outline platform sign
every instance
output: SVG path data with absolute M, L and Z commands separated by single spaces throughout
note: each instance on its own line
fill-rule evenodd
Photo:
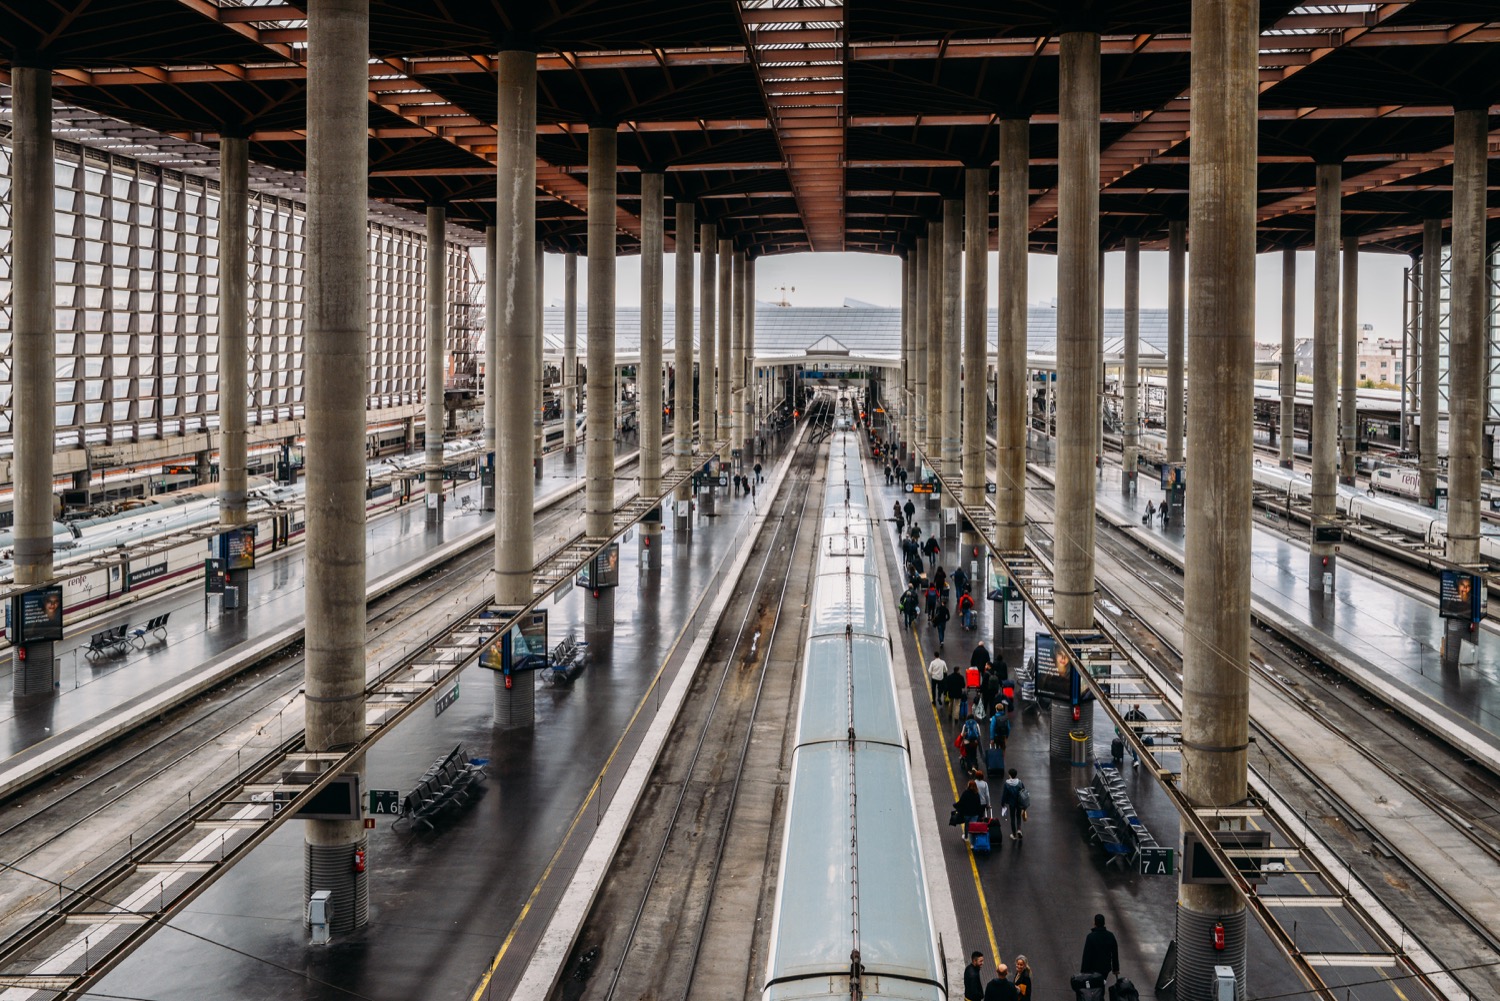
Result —
M 214 558 L 204 560 L 205 582 L 205 594 L 223 594 L 226 586 L 226 573 L 223 560 Z
M 1138 864 L 1140 874 L 1146 876 L 1156 876 L 1161 875 L 1170 876 L 1175 875 L 1175 849 L 1158 847 L 1141 847 L 1138 854 Z
M 7 631 L 13 642 L 26 643 L 45 641 L 60 641 L 63 637 L 64 611 L 62 585 L 50 585 L 33 589 L 13 596 L 7 610 Z
M 219 533 L 219 557 L 228 571 L 253 570 L 255 566 L 255 547 L 256 533 L 254 525 L 245 525 Z
M 456 679 L 451 689 L 438 696 L 434 703 L 435 716 L 439 716 L 459 700 L 460 692 L 460 683 Z
M 548 613 L 546 609 L 533 609 L 521 619 L 515 621 L 484 649 L 479 659 L 479 666 L 508 673 L 544 669 L 548 663 L 547 640 Z
M 1439 592 L 1439 611 L 1441 617 L 1477 622 L 1484 618 L 1487 602 L 1487 597 L 1483 579 L 1480 575 L 1454 570 L 1445 570 L 1440 573 Z
M 1185 832 L 1184 837 L 1184 867 L 1181 877 L 1182 884 L 1227 885 L 1231 882 L 1220 869 L 1213 856 L 1194 832 Z M 1271 832 L 1267 831 L 1215 831 L 1214 838 L 1223 849 L 1270 849 Z M 1279 867 L 1284 867 L 1284 860 L 1259 857 L 1235 857 L 1231 860 L 1241 876 L 1248 882 L 1254 884 L 1267 882 L 1268 873 Z
M 369 790 L 369 813 L 373 815 L 394 817 L 399 815 L 401 795 L 398 790 Z

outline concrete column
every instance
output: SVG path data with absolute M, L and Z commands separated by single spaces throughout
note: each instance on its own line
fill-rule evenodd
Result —
M 1124 357 L 1122 373 L 1123 409 L 1122 448 L 1122 485 L 1126 492 L 1134 494 L 1137 476 L 1137 457 L 1139 449 L 1139 309 L 1140 273 L 1139 238 L 1129 237 L 1125 240 L 1124 257 L 1124 308 L 1123 317 Z
M 564 423 L 564 456 L 570 456 L 576 453 L 577 441 L 576 428 L 578 409 L 577 320 L 578 286 L 578 256 L 576 252 L 569 252 L 564 255 L 565 273 L 564 310 L 564 340 L 562 414 Z
M 739 449 L 743 450 L 746 427 L 743 403 L 745 392 L 744 367 L 744 334 L 745 258 L 743 252 L 736 250 L 731 255 L 731 307 L 729 368 L 730 424 L 729 443 L 731 450 Z
M 1479 564 L 1480 504 L 1479 495 L 1485 409 L 1484 391 L 1488 369 L 1488 281 L 1485 271 L 1486 245 L 1487 109 L 1454 109 L 1453 211 L 1450 292 L 1449 394 L 1447 558 L 1465 565 Z
M 533 476 L 538 482 L 542 478 L 545 430 L 544 425 L 546 374 L 544 360 L 544 339 L 542 333 L 544 325 L 544 300 L 545 244 L 537 239 L 534 243 L 535 265 L 535 275 L 532 320 L 535 332 L 533 343 L 535 377 L 533 383 L 532 418 L 533 442 Z
M 444 393 L 446 362 L 445 207 L 431 205 L 427 207 L 425 370 L 425 464 L 426 523 L 430 528 L 442 523 Z
M 912 383 L 911 328 L 912 324 L 912 292 L 914 284 L 914 269 L 912 256 L 909 251 L 901 255 L 901 339 L 899 377 L 897 384 L 896 412 L 898 416 L 897 448 L 892 458 L 904 457 L 910 434 L 908 423 L 910 411 L 910 398 Z
M 942 413 L 941 462 L 944 475 L 956 483 L 961 473 L 961 366 L 963 351 L 963 263 L 962 259 L 965 224 L 963 199 L 944 199 L 943 246 L 944 280 L 942 306 Z M 955 506 L 959 498 L 945 494 L 946 506 Z
M 912 324 L 912 357 L 913 391 L 912 432 L 910 444 L 912 458 L 909 464 L 916 468 L 915 452 L 927 449 L 928 375 L 928 355 L 930 280 L 930 236 L 919 236 L 916 240 L 914 267 L 915 279 Z
M 588 296 L 586 343 L 587 377 L 586 521 L 585 530 L 589 537 L 607 537 L 613 533 L 615 401 L 613 395 L 615 360 L 617 130 L 612 126 L 591 126 L 588 135 L 588 216 L 587 220 Z
M 1296 355 L 1295 333 L 1296 321 L 1296 249 L 1288 246 L 1282 253 L 1281 367 L 1279 374 L 1280 404 L 1279 433 L 1280 437 L 1279 454 L 1280 465 L 1284 468 L 1292 468 L 1294 457 L 1295 433 Z
M 987 439 L 986 387 L 989 218 L 989 169 L 970 168 L 965 171 L 964 222 L 965 226 L 963 364 L 962 458 L 963 502 L 972 511 L 981 510 L 985 502 Z M 977 535 L 971 534 L 970 547 L 977 544 Z M 975 594 L 982 594 L 983 590 L 976 581 Z
M 1243 803 L 1246 796 L 1249 713 L 1254 328 L 1255 324 L 1257 126 L 1259 5 L 1255 0 L 1194 0 L 1193 5 L 1190 218 L 1193 241 L 1189 412 L 1183 679 L 1182 791 L 1194 807 L 1225 807 Z M 1210 1001 L 1213 964 L 1230 965 L 1243 986 L 1246 974 L 1246 906 L 1235 887 L 1180 885 L 1176 921 L 1179 956 L 1178 996 L 1184 1001 Z M 1216 921 L 1223 923 L 1227 947 L 1220 953 L 1211 946 Z
M 1420 355 L 1420 424 L 1418 441 L 1419 463 L 1419 497 L 1422 504 L 1435 508 L 1438 467 L 1438 446 L 1440 378 L 1439 374 L 1441 271 L 1443 224 L 1441 219 L 1424 220 L 1420 298 L 1421 320 Z
M 496 448 L 496 404 L 498 375 L 496 369 L 496 357 L 500 291 L 496 279 L 496 259 L 497 231 L 494 225 L 485 226 L 486 256 L 486 320 L 484 346 L 485 372 L 483 388 L 484 398 L 484 442 L 486 453 L 492 457 Z M 482 488 L 482 509 L 492 512 L 495 508 L 494 468 L 492 459 L 490 463 L 489 478 Z
M 999 163 L 997 183 L 998 233 L 997 287 L 998 291 L 996 527 L 998 545 L 1008 553 L 1024 549 L 1026 450 L 1030 388 L 1027 376 L 1027 338 L 1029 162 L 1029 121 L 1012 119 L 999 122 Z
M 1102 476 L 1102 458 L 1104 450 L 1103 434 L 1105 407 L 1106 370 L 1103 347 L 1104 317 L 1104 293 L 1106 273 L 1106 255 L 1101 244 L 1099 256 L 1097 276 L 1098 290 L 1096 298 L 1096 310 L 1097 314 L 1096 329 L 1095 385 L 1096 391 L 1094 429 L 1094 454 L 1096 458 L 1096 467 Z
M 496 423 L 497 427 L 496 600 L 502 607 L 519 608 L 530 602 L 532 595 L 534 480 L 531 471 L 531 387 L 536 379 L 533 308 L 538 283 L 533 250 L 535 227 L 536 56 L 533 52 L 509 51 L 498 53 L 498 122 L 496 291 L 498 308 L 496 380 Z M 510 696 L 496 684 L 497 701 Z
M 716 453 L 714 446 L 718 439 L 716 382 L 717 340 L 717 238 L 715 224 L 704 222 L 700 230 L 700 284 L 699 349 L 700 353 L 698 395 L 701 451 L 706 454 Z M 711 488 L 707 496 L 712 496 Z
M 230 527 L 247 523 L 247 442 L 246 417 L 248 350 L 247 346 L 248 146 L 247 138 L 226 136 L 220 139 L 219 266 L 219 379 L 220 459 L 219 498 L 220 523 Z
M 678 198 L 675 204 L 675 267 L 674 354 L 676 377 L 674 385 L 674 450 L 678 470 L 687 468 L 692 462 L 694 434 L 693 425 L 694 348 L 693 335 L 695 205 L 691 201 Z M 677 490 L 676 499 L 680 502 L 690 501 L 691 485 L 686 482 Z M 688 519 L 682 515 L 674 524 L 679 531 L 687 527 Z
M 926 348 L 927 394 L 926 436 L 922 444 L 929 466 L 941 472 L 941 446 L 944 384 L 943 353 L 943 301 L 946 278 L 944 235 L 944 223 L 941 219 L 929 221 Z
M 752 387 L 745 402 L 745 428 L 744 445 L 747 456 L 753 454 L 749 448 L 755 441 L 761 415 L 760 406 L 759 380 L 755 376 L 755 260 L 747 252 L 745 256 L 744 285 L 744 320 L 743 370 Z
M 1358 331 L 1358 238 L 1346 234 L 1343 238 L 1342 276 L 1343 282 L 1341 320 L 1341 350 L 1340 461 L 1340 481 L 1351 486 L 1355 480 L 1355 459 L 1357 447 Z
M 1097 357 L 1099 333 L 1098 293 L 1099 90 L 1100 36 L 1090 32 L 1069 32 L 1061 35 L 1058 233 L 1058 407 L 1055 546 L 1055 622 L 1064 629 L 1090 628 L 1093 623 L 1095 511 L 1095 451 L 1098 417 Z
M 321 0 L 308 8 L 306 336 L 305 343 L 307 442 L 305 652 L 305 745 L 313 753 L 349 747 L 366 737 L 365 708 L 366 543 L 365 462 L 368 312 L 367 144 L 369 0 Z M 361 821 L 305 821 L 305 893 L 331 889 L 334 903 L 333 932 L 347 932 L 366 924 L 368 914 L 367 873 L 353 872 L 353 854 L 367 843 Z
M 1186 278 L 1187 222 L 1182 220 L 1169 221 L 1167 379 L 1165 403 L 1166 451 L 1168 462 L 1181 463 L 1184 457 L 1183 432 L 1184 394 Z
M 727 462 L 733 430 L 730 397 L 730 370 L 732 365 L 733 289 L 733 267 L 734 245 L 732 239 L 720 238 L 718 247 L 717 298 L 718 306 L 715 391 L 714 396 L 717 418 L 718 439 L 724 443 L 718 453 L 721 462 Z
M 1339 253 L 1341 166 L 1337 164 L 1319 164 L 1316 169 L 1313 394 L 1311 438 L 1311 508 L 1314 528 L 1336 521 L 1337 458 L 1336 453 L 1339 283 Z M 1322 592 L 1325 574 L 1336 573 L 1334 545 L 1314 541 L 1310 548 L 1309 583 L 1313 592 Z
M 53 576 L 53 461 L 55 426 L 54 218 L 55 190 L 51 73 L 50 68 L 15 66 L 12 71 L 13 105 L 12 223 L 13 285 L 12 401 L 15 583 L 22 586 L 46 583 Z M 54 695 L 59 675 L 51 639 L 17 645 L 13 654 L 13 689 L 15 696 Z
M 663 424 L 662 388 L 664 201 L 664 173 L 644 171 L 641 176 L 642 192 L 641 223 L 642 227 L 641 264 L 641 360 L 637 380 L 637 417 L 639 430 L 641 491 L 642 496 L 654 497 L 661 492 Z M 659 532 L 660 520 L 658 516 L 645 530 L 649 535 Z

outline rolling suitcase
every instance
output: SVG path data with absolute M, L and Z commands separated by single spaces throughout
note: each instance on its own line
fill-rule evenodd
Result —
M 1069 982 L 1075 993 L 1075 1001 L 1106 1001 L 1106 979 L 1104 975 L 1095 973 L 1080 973 L 1072 976 Z
M 971 851 L 978 853 L 987 853 L 991 850 L 990 831 L 989 821 L 970 821 L 966 828 L 970 844 Z

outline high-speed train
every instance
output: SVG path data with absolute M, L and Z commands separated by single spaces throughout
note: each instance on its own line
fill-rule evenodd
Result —
M 909 764 L 892 666 L 892 644 L 879 587 L 876 532 L 868 509 L 855 432 L 837 430 L 830 437 L 830 456 L 801 685 L 779 873 L 769 943 L 763 1001 L 847 1001 L 851 998 L 941 1001 L 947 997 L 945 973 L 930 908 Z
M 1379 496 L 1372 492 L 1341 484 L 1337 488 L 1336 502 L 1337 510 L 1355 525 L 1366 524 L 1396 531 L 1417 541 L 1436 546 L 1443 544 L 1446 538 L 1446 519 L 1440 513 L 1400 501 Z M 1310 500 L 1311 483 L 1305 474 L 1266 464 L 1257 464 L 1253 471 L 1253 480 L 1256 487 L 1274 492 L 1278 498 L 1289 497 L 1297 502 Z M 1481 529 L 1480 549 L 1482 557 L 1500 563 L 1500 534 L 1493 526 L 1485 525 Z
M 97 614 L 177 585 L 186 576 L 202 573 L 210 544 L 201 538 L 169 544 L 166 538 L 219 520 L 217 484 L 207 484 L 153 497 L 109 516 L 54 523 L 55 574 L 63 581 L 65 611 L 70 620 Z M 260 531 L 268 539 L 273 532 L 281 546 L 301 537 L 305 529 L 302 501 L 305 483 L 282 487 L 262 477 L 250 477 L 247 483 L 247 512 L 250 522 L 274 519 Z M 418 455 L 378 461 L 368 466 L 367 511 L 370 515 L 400 502 L 396 481 L 400 472 L 423 467 L 425 460 Z M 458 439 L 444 443 L 444 465 L 472 461 L 482 453 L 482 441 Z M 0 534 L 0 587 L 6 587 L 13 578 L 13 534 L 8 530 Z M 131 553 L 128 560 L 101 567 L 85 558 L 108 552 Z M 164 540 L 160 546 L 148 545 L 154 538 Z

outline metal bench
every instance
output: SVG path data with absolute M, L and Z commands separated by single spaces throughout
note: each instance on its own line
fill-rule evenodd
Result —
M 418 782 L 415 789 L 403 798 L 398 820 L 408 820 L 414 825 L 421 825 L 434 830 L 433 818 L 450 807 L 466 805 L 470 799 L 470 789 L 487 776 L 484 759 L 469 759 L 462 745 L 458 745 L 446 755 L 436 760 Z
M 164 644 L 167 639 L 166 626 L 171 613 L 164 614 L 151 618 L 145 626 L 130 631 L 129 637 L 140 649 L 144 649 L 147 644 L 148 637 Z
M 129 650 L 128 624 L 122 624 L 90 635 L 85 654 L 90 660 L 105 656 L 119 655 Z

